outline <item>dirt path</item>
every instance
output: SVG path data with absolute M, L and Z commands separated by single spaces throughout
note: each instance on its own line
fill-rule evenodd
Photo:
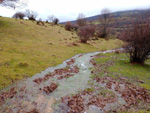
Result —
M 105 106 L 99 105 L 96 103 L 96 99 L 94 104 L 90 103 L 94 96 L 95 100 L 95 92 L 91 91 L 89 93 L 86 89 L 90 89 L 89 83 L 88 83 L 91 79 L 90 77 L 92 73 L 90 69 L 94 65 L 89 61 L 94 57 L 91 57 L 100 53 L 104 53 L 116 51 L 114 50 L 107 50 L 109 51 L 97 52 L 89 53 L 76 55 L 70 59 L 65 61 L 61 64 L 55 67 L 50 67 L 48 68 L 44 71 L 24 81 L 22 81 L 13 86 L 11 86 L 0 92 L 0 112 L 3 113 L 68 113 L 68 112 L 72 113 L 76 113 L 80 111 L 82 113 L 98 113 L 108 111 L 115 109 L 120 106 L 124 105 L 127 103 L 125 101 L 117 91 L 115 91 L 115 86 L 112 86 L 112 92 L 116 95 L 112 97 L 114 98 L 110 98 L 107 100 L 105 99 Z M 105 83 L 99 83 L 99 87 L 96 86 L 94 87 L 97 91 L 100 87 L 103 88 L 107 86 L 107 84 Z M 81 107 L 76 108 L 76 106 L 72 106 L 72 104 L 69 104 L 70 101 L 74 103 L 73 105 L 78 105 Z M 103 99 L 104 99 L 104 97 L 98 97 L 96 98 Z

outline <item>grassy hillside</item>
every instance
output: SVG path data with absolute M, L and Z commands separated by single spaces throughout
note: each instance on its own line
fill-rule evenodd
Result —
M 122 18 L 133 19 L 137 18 L 136 17 L 141 15 L 145 10 L 125 10 L 127 11 L 122 11 L 114 12 L 110 13 L 114 16 L 112 17 L 118 20 Z M 96 21 L 99 17 L 99 14 L 94 16 L 88 17 L 86 17 L 87 21 L 94 20 Z M 74 21 L 69 21 L 72 23 L 76 23 L 76 20 L 72 20 Z M 62 22 L 62 24 L 65 24 L 67 22 Z M 124 23 L 122 20 L 120 23 Z M 125 21 L 127 21 L 126 19 Z
M 89 41 L 88 44 L 83 44 L 79 43 L 79 39 L 77 37 L 75 32 L 71 32 L 67 31 L 60 25 L 54 25 L 46 23 L 45 24 L 44 26 L 37 25 L 36 22 L 29 21 L 25 20 L 20 20 L 0 17 L 0 89 L 14 83 L 14 81 L 21 80 L 21 79 L 33 76 L 35 74 L 40 72 L 48 67 L 57 65 L 61 63 L 65 60 L 75 55 L 76 54 L 95 51 L 102 50 L 118 48 L 121 46 L 120 41 L 116 39 L 112 39 L 108 40 L 100 39 L 97 41 Z M 75 44 L 72 43 L 75 42 Z

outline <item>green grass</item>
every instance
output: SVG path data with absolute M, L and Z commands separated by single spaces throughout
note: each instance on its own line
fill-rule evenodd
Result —
M 113 53 L 108 53 L 104 54 L 99 54 L 98 58 L 95 59 L 96 63 L 102 67 L 99 68 L 103 69 L 99 72 L 99 76 L 110 76 L 116 79 L 119 77 L 125 77 L 129 78 L 129 80 L 130 82 L 138 84 L 138 85 L 147 89 L 150 89 L 150 60 L 147 60 L 144 65 L 136 64 L 134 64 L 130 63 L 128 58 L 126 54 L 124 53 L 117 54 Z M 145 83 L 140 83 L 136 81 L 142 81 Z M 106 71 L 107 73 L 107 74 L 105 73 Z M 103 57 L 104 56 L 106 57 Z
M 0 28 L 6 28 L 10 26 L 12 24 L 8 22 L 10 21 L 0 20 Z
M 94 88 L 92 86 L 91 88 L 87 88 L 86 91 L 91 92 L 95 91 L 94 90 Z
M 91 78 L 98 77 L 109 77 L 113 78 L 117 81 L 119 82 L 121 80 L 118 78 L 123 77 L 127 77 L 124 80 L 137 86 L 142 87 L 150 91 L 150 60 L 147 60 L 144 65 L 136 64 L 134 64 L 130 63 L 129 59 L 126 54 L 127 53 L 118 53 L 120 54 L 112 53 L 104 53 L 97 55 L 97 57 L 93 59 L 95 61 L 97 65 L 93 68 L 94 73 L 91 77 Z M 136 107 L 132 109 L 132 106 L 129 110 L 125 111 L 116 111 L 119 113 L 132 113 L 130 112 L 137 113 L 149 113 L 149 111 L 147 110 L 149 107 L 149 103 L 146 104 L 146 103 L 139 102 L 139 107 L 135 106 Z M 111 94 L 111 96 L 114 96 L 112 92 L 108 92 L 108 91 L 104 89 L 104 92 L 103 89 L 101 94 L 103 94 L 104 96 L 108 93 L 109 94 Z M 144 107 L 143 105 L 144 103 Z
M 72 57 L 73 56 L 80 53 L 85 53 L 94 51 L 112 49 L 121 47 L 121 41 L 114 39 L 107 40 L 103 39 L 99 39 L 98 41 L 88 41 L 88 44 L 84 44 L 78 43 L 77 42 L 78 46 L 68 46 L 72 43 L 80 40 L 77 38 L 71 38 L 73 37 L 77 37 L 75 31 L 72 35 L 72 32 L 67 31 L 60 25 L 55 25 L 53 26 L 49 24 L 45 23 L 45 26 L 40 26 L 36 24 L 36 22 L 29 21 L 25 20 L 21 20 L 9 18 L 6 18 L 0 17 L 0 89 L 9 85 L 15 82 L 15 81 L 30 77 L 44 70 L 48 67 L 53 66 L 60 64 L 65 60 Z

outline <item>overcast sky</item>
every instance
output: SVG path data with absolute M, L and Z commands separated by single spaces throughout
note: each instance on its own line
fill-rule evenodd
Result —
M 42 2 L 40 2 L 37 0 L 28 0 L 28 6 L 23 9 L 18 9 L 14 10 L 3 7 L 0 6 L 0 15 L 10 17 L 18 10 L 24 11 L 26 9 L 30 9 L 38 12 L 39 16 L 37 17 L 44 19 L 42 20 L 47 19 L 48 16 L 51 15 L 55 15 L 61 22 L 66 21 L 75 20 L 80 12 L 86 15 L 86 17 L 92 16 L 96 15 L 100 13 L 101 9 L 105 8 L 109 8 L 112 12 L 126 10 L 137 9 L 141 9 L 150 8 L 150 0 L 42 0 Z

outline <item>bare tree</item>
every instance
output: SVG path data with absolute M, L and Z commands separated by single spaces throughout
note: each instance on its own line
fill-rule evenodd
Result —
M 36 20 L 36 19 L 38 15 L 39 14 L 35 11 L 27 9 L 25 12 L 26 18 L 27 16 L 29 20 Z
M 85 15 L 81 13 L 80 13 L 77 18 L 76 23 L 77 25 L 81 27 L 86 25 L 87 21 Z
M 100 30 L 101 34 L 101 38 L 102 36 L 103 38 L 107 36 L 107 29 L 108 29 L 110 24 L 112 20 L 112 18 L 111 11 L 108 9 L 106 8 L 101 10 L 101 15 L 99 15 L 98 19 L 100 22 L 101 32 Z
M 125 47 L 127 51 L 129 54 L 130 62 L 134 63 L 138 63 L 142 64 L 146 61 L 145 60 L 150 58 L 150 26 L 149 22 L 143 23 L 143 21 L 140 21 L 133 23 L 131 26 L 120 35 L 120 39 L 124 41 L 125 43 L 126 41 L 126 45 Z
M 49 17 L 48 15 L 48 19 L 50 22 L 54 22 L 52 21 L 56 18 L 55 17 L 54 15 L 50 15 Z
M 7 7 L 7 6 L 15 9 L 16 8 L 21 8 L 27 6 L 27 4 L 28 0 L 0 0 L 0 5 L 3 6 Z

